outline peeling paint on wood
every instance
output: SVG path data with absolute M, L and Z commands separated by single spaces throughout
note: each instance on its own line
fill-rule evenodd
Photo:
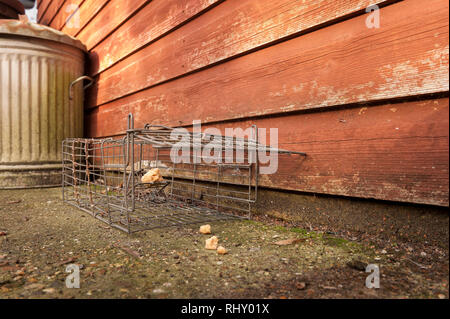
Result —
M 94 75 L 108 68 L 119 61 L 183 23 L 203 11 L 219 2 L 219 0 L 172 0 L 168 1 L 153 1 L 141 10 L 130 20 L 123 25 L 91 51 L 91 58 L 92 62 L 90 74 Z M 128 41 L 131 37 L 134 41 Z
M 260 178 L 262 186 L 319 193 L 448 206 L 449 141 L 448 137 L 449 119 L 449 98 L 435 100 L 390 104 L 365 108 L 365 112 L 360 114 L 361 108 L 306 114 L 287 115 L 253 120 L 243 120 L 212 125 L 224 131 L 225 127 L 239 127 L 246 128 L 256 123 L 260 128 L 279 127 L 279 147 L 308 153 L 307 159 L 288 161 L 280 159 L 280 168 L 277 174 Z M 128 112 L 134 112 L 136 116 L 136 126 L 139 127 L 153 120 L 151 113 L 125 108 L 102 114 L 95 112 L 91 113 L 88 118 L 90 136 L 104 136 L 119 132 L 123 132 L 126 128 L 123 120 Z
M 119 1 L 109 1 L 102 10 L 93 18 L 88 27 L 84 28 L 77 36 L 87 47 L 90 50 L 107 36 L 110 32 L 114 30 L 134 13 L 138 11 L 144 4 L 150 2 L 147 0 L 123 0 Z M 124 41 L 120 41 L 122 46 L 127 42 L 131 42 L 130 37 Z
M 92 103 L 99 105 L 179 76 L 238 55 L 294 34 L 317 26 L 340 17 L 365 9 L 368 4 L 375 1 L 362 1 L 347 0 L 338 2 L 325 0 L 317 1 L 308 1 L 299 6 L 297 1 L 288 0 L 272 1 L 266 1 L 262 6 L 260 2 L 251 0 L 237 1 L 232 0 L 225 2 L 213 10 L 203 15 L 159 41 L 141 50 L 99 75 L 97 80 L 98 84 L 97 92 L 92 95 L 97 97 Z M 366 28 L 364 21 L 359 28 Z M 386 1 L 377 1 L 381 3 Z
M 61 8 L 52 19 L 50 26 L 58 30 L 62 29 L 66 23 L 69 17 L 75 12 L 74 8 L 78 7 L 82 4 L 84 0 L 72 0 L 68 1 L 66 0 Z
M 228 0 L 216 5 L 221 0 L 154 0 L 137 9 L 143 2 L 130 9 L 124 1 L 87 0 L 81 3 L 82 30 L 71 30 L 63 26 L 65 10 L 59 10 L 51 24 L 83 39 L 91 49 L 91 74 L 97 74 L 98 85 L 89 92 L 86 117 L 88 136 L 105 136 L 123 131 L 127 112 L 135 113 L 137 126 L 154 123 L 176 126 L 189 124 L 196 120 L 246 127 L 255 122 L 261 127 L 279 127 L 281 147 L 308 152 L 308 158 L 301 162 L 288 164 L 276 175 L 262 177 L 262 185 L 269 187 L 310 192 L 448 206 L 448 98 L 375 106 L 363 105 L 345 110 L 329 111 L 328 107 L 404 98 L 433 93 L 449 93 L 449 65 L 448 0 L 407 0 L 381 8 L 382 28 L 369 30 L 365 24 L 367 14 L 349 18 L 372 4 L 390 2 L 377 0 L 309 1 L 280 0 L 274 1 Z M 115 17 L 110 17 L 113 5 L 124 9 Z M 324 27 L 342 17 L 344 21 Z M 298 114 L 299 110 L 311 110 L 312 113 Z M 48 6 L 48 1 L 42 0 L 42 7 Z
M 70 25 L 64 25 L 61 31 L 62 31 L 72 36 L 77 36 L 88 24 L 104 7 L 110 0 L 85 0 L 81 5 L 79 11 L 79 29 L 76 24 Z M 66 15 L 69 15 L 69 13 L 65 12 Z
M 190 124 L 195 118 L 204 122 L 273 114 L 289 111 L 311 109 L 424 94 L 448 91 L 448 12 L 443 10 L 449 6 L 441 1 L 434 1 L 437 5 L 429 6 L 420 1 L 410 1 L 408 5 L 401 3 L 383 9 L 383 28 L 378 31 L 356 26 L 364 25 L 365 17 L 356 18 L 226 63 L 135 94 L 104 105 L 100 109 L 100 113 L 114 111 L 118 108 L 134 108 L 138 105 L 155 119 L 171 125 Z M 390 65 L 399 65 L 408 61 L 422 66 L 414 79 L 403 72 L 387 71 Z M 424 15 L 416 14 L 414 21 L 403 13 L 406 7 L 413 12 L 426 10 Z M 90 95 L 90 105 L 96 105 L 96 97 L 106 92 L 96 92 L 94 88 Z M 435 43 L 442 47 L 440 54 L 436 54 Z M 428 67 L 430 59 L 440 68 Z M 438 37 L 430 36 L 437 33 Z
M 52 0 L 50 4 L 45 12 L 42 16 L 39 21 L 40 24 L 49 25 L 55 16 L 56 14 L 61 8 L 65 2 L 65 0 Z
M 39 6 L 38 8 L 37 21 L 40 22 L 42 17 L 45 13 L 48 8 L 49 5 L 51 4 L 52 0 L 39 0 L 38 4 Z

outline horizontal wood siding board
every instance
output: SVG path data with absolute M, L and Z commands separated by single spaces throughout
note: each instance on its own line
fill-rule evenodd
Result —
M 52 0 L 43 0 L 39 1 L 40 5 L 38 9 L 37 17 L 37 21 L 40 23 L 42 17 L 45 13 L 49 6 L 52 2 Z
M 213 122 L 279 113 L 372 101 L 448 91 L 449 52 L 448 41 L 448 13 L 439 5 L 444 1 L 433 1 L 434 5 L 430 6 L 420 1 L 412 1 L 405 8 L 402 3 L 382 9 L 383 27 L 377 31 L 364 28 L 365 17 L 359 17 L 252 54 L 140 92 L 101 106 L 101 113 L 120 108 L 133 108 L 152 115 L 154 121 L 172 125 L 186 125 L 197 119 L 206 122 Z M 92 107 L 96 91 L 89 93 Z M 128 81 L 133 81 L 133 76 L 128 76 Z
M 240 127 L 245 129 L 256 123 L 259 128 L 278 128 L 280 148 L 305 152 L 309 155 L 304 159 L 297 156 L 288 157 L 280 155 L 278 172 L 274 175 L 262 175 L 261 186 L 290 190 L 357 197 L 448 206 L 449 124 L 449 98 L 429 100 L 390 104 L 370 107 L 362 107 L 324 112 L 300 114 L 289 114 L 268 118 L 232 122 L 214 125 L 224 133 L 226 127 Z M 122 132 L 126 129 L 126 117 L 129 112 L 133 112 L 136 118 L 136 127 L 141 127 L 146 123 L 154 121 L 152 114 L 140 109 L 117 108 L 104 113 L 92 112 L 87 115 L 88 136 L 104 136 Z
M 104 6 L 109 4 L 112 0 L 85 0 L 81 5 L 79 10 L 79 14 L 80 22 L 78 27 L 74 24 L 70 26 L 66 24 L 63 26 L 62 31 L 72 36 L 77 36 L 89 23 L 104 7 Z
M 341 1 L 321 0 L 313 0 L 305 1 L 301 4 L 294 0 L 266 1 L 242 0 L 229 0 L 165 37 L 130 56 L 104 72 L 98 78 L 98 93 L 94 104 L 99 105 L 179 76 L 239 55 L 270 43 L 336 19 L 365 9 L 369 4 L 387 2 L 381 0 L 377 1 L 371 0 L 345 0 Z M 112 60 L 117 59 L 111 55 Z
M 80 8 L 80 7 L 85 0 L 66 0 L 61 9 L 59 10 L 50 24 L 50 26 L 58 30 L 62 29 L 66 23 L 69 17 L 75 12 L 74 8 L 76 7 Z
M 131 15 L 140 10 L 142 5 L 150 2 L 150 0 L 112 0 L 101 10 L 89 24 L 89 26 L 83 29 L 77 36 L 86 46 L 88 50 L 91 50 L 96 44 L 100 42 L 120 25 L 126 21 Z M 134 38 L 128 38 L 125 42 L 135 42 L 129 40 Z M 141 23 L 148 23 L 148 21 L 144 21 Z M 124 45 L 123 41 L 121 44 Z
M 90 52 L 92 66 L 90 72 L 91 75 L 95 75 L 103 71 L 128 56 L 179 26 L 188 21 L 200 13 L 214 6 L 224 0 L 153 0 L 129 20 L 122 25 Z M 128 40 L 133 38 L 133 42 Z
M 52 20 L 54 19 L 56 15 L 60 10 L 64 4 L 65 2 L 65 0 L 53 0 L 51 4 L 42 17 L 40 21 L 41 24 L 47 25 L 51 25 Z

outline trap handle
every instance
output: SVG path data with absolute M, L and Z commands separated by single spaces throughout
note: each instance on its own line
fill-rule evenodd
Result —
M 165 126 L 161 125 L 157 125 L 147 124 L 144 127 L 144 129 L 148 130 L 152 128 L 160 128 L 164 129 L 171 130 L 172 128 Z

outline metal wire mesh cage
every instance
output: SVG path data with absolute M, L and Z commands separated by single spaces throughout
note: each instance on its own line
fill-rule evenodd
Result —
M 129 233 L 156 228 L 239 218 L 250 218 L 253 204 L 257 201 L 259 168 L 258 150 L 270 150 L 257 142 L 258 138 L 256 126 L 252 127 L 252 136 L 248 139 L 192 132 L 185 130 L 147 124 L 143 129 L 135 129 L 131 113 L 128 118 L 128 131 L 123 135 L 109 138 L 95 139 L 87 139 L 73 138 L 64 140 L 62 147 L 62 189 L 64 201 L 119 229 Z M 158 178 L 148 181 L 144 178 L 152 171 Z M 275 150 L 282 153 L 307 155 L 303 153 Z

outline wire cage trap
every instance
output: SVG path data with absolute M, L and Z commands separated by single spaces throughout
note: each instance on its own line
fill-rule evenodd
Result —
M 252 136 L 246 139 L 229 136 L 208 134 L 156 125 L 147 125 L 142 129 L 134 129 L 134 121 L 131 113 L 128 117 L 128 129 L 126 134 L 109 138 L 93 139 L 72 138 L 64 140 L 62 146 L 62 185 L 63 201 L 84 211 L 113 227 L 129 233 L 157 228 L 241 218 L 250 218 L 253 206 L 257 201 L 260 170 L 259 155 L 261 151 L 275 151 L 279 154 L 306 156 L 302 153 L 270 148 L 258 143 L 258 128 L 252 126 Z M 153 182 L 147 182 L 142 178 L 150 171 L 157 172 L 162 176 Z

